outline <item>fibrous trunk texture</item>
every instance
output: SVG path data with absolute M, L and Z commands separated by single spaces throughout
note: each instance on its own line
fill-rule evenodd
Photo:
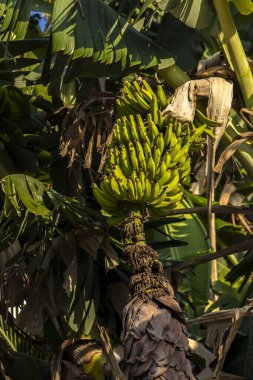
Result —
M 177 380 L 194 379 L 188 355 L 188 340 L 182 312 L 170 283 L 164 276 L 162 266 L 158 259 L 158 253 L 145 243 L 145 236 L 143 232 L 143 224 L 140 217 L 132 214 L 127 220 L 123 228 L 123 236 L 126 243 L 124 252 L 133 272 L 130 282 L 130 291 L 131 299 L 124 309 L 122 339 L 124 347 L 124 359 L 122 363 L 122 367 L 129 380 L 159 380 Z

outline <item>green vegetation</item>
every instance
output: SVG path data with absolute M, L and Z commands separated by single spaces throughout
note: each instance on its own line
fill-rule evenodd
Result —
M 253 261 L 252 219 L 253 159 L 252 136 L 253 68 L 252 22 L 253 4 L 251 0 L 22 0 L 0 0 L 0 287 L 0 378 L 5 380 L 34 379 L 173 379 L 213 378 L 226 379 L 251 379 L 253 371 L 252 265 Z

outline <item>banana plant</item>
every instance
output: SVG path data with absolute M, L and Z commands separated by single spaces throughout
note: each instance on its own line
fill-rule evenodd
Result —
M 114 5 L 115 1 L 35 1 L 24 0 L 19 2 L 1 2 L 0 7 L 0 14 L 3 20 L 1 27 L 1 84 L 14 84 L 18 86 L 34 100 L 33 111 L 40 100 L 47 100 L 44 104 L 51 113 L 53 105 L 63 105 L 65 100 L 64 91 L 67 87 L 74 92 L 84 76 L 95 77 L 105 75 L 122 75 L 142 69 L 155 68 L 166 78 L 171 87 L 177 87 L 190 78 L 179 68 L 166 50 L 160 48 L 136 29 L 142 24 L 131 26 L 131 15 L 128 23 L 108 5 Z M 163 115 L 156 111 L 164 107 L 167 100 L 159 86 L 157 94 L 144 82 L 139 88 L 136 83 L 134 89 L 126 83 L 123 92 L 123 96 L 117 100 L 117 111 L 120 116 L 116 124 L 114 138 L 115 149 L 109 149 L 108 165 L 100 186 L 103 196 L 102 200 L 99 188 L 94 191 L 104 210 L 104 216 L 110 224 L 124 222 L 129 212 L 129 204 L 143 204 L 147 204 L 147 212 L 153 217 L 161 218 L 163 207 L 167 206 L 166 214 L 172 205 L 167 196 L 181 195 L 165 192 L 160 196 L 164 198 L 159 207 L 160 185 L 168 190 L 171 180 L 175 179 L 174 184 L 182 180 L 182 172 L 173 178 L 173 165 L 170 176 L 162 177 L 166 163 L 172 166 L 176 161 L 184 158 L 188 148 L 184 140 L 178 144 L 175 151 L 168 145 L 170 151 L 159 158 L 159 151 L 164 143 L 163 139 L 170 138 L 171 129 L 168 125 L 176 126 L 177 131 L 194 136 L 199 120 L 188 127 L 173 120 L 164 121 Z M 0 151 L 5 161 L 1 160 L 1 177 L 20 171 L 46 181 L 42 186 L 29 177 L 6 177 L 3 188 L 8 194 L 4 209 L 6 213 L 2 214 L 4 242 L 8 245 L 14 236 L 27 240 L 34 225 L 39 221 L 40 231 L 47 231 L 46 237 L 52 238 L 52 234 L 60 233 L 67 228 L 65 222 L 75 226 L 87 222 L 86 213 L 89 209 L 79 199 L 66 197 L 65 180 L 56 181 L 65 164 L 56 167 L 53 183 L 61 193 L 64 187 L 64 195 L 48 190 L 47 186 L 52 180 L 51 164 L 53 159 L 47 154 L 48 140 L 46 146 L 42 145 L 33 129 L 49 130 L 55 137 L 58 130 L 46 122 L 46 126 L 33 116 L 32 123 L 22 121 L 21 117 L 30 115 L 27 99 L 12 113 L 12 104 L 19 103 L 20 94 L 13 89 L 14 97 L 13 101 L 8 101 L 3 118 Z M 190 27 L 202 28 L 210 24 L 216 9 L 224 34 L 224 40 L 219 33 L 224 51 L 231 65 L 235 69 L 247 106 L 252 83 L 249 71 L 238 38 L 228 11 L 227 2 L 214 2 L 215 9 L 209 1 L 197 1 L 198 7 L 194 9 L 192 1 L 146 1 L 142 10 L 140 6 L 140 17 L 144 16 L 146 11 L 155 12 L 159 8 L 159 17 L 166 11 Z M 31 30 L 30 13 L 33 9 L 51 14 L 52 26 L 44 36 L 37 34 L 33 35 Z M 72 313 L 68 315 L 67 322 L 72 324 L 71 330 L 78 331 L 80 322 L 87 316 L 75 314 L 75 304 L 82 304 L 82 298 L 77 299 L 85 287 L 81 282 L 77 293 L 72 289 L 77 298 L 70 304 Z M 137 207 L 133 212 L 132 228 L 140 229 L 140 239 L 144 239 L 142 228 L 143 211 Z M 38 256 L 32 256 L 32 263 L 29 270 L 33 271 L 39 260 L 41 268 L 49 262 L 50 253 L 44 256 L 45 250 L 43 246 Z M 51 214 L 56 207 L 64 213 L 64 224 L 52 225 Z M 157 148 L 151 152 L 148 162 L 148 145 L 139 146 L 138 139 L 141 132 L 147 132 L 140 139 L 148 138 Z M 252 11 L 250 1 L 245 2 L 234 0 L 234 4 L 241 13 L 248 14 Z M 247 146 L 247 155 L 243 155 L 242 148 L 238 153 L 239 160 L 250 171 L 251 166 L 247 161 L 250 157 L 250 147 Z M 90 283 L 89 273 L 96 273 L 92 262 L 88 259 L 79 266 L 88 269 L 84 278 Z M 88 331 L 94 319 L 95 302 L 87 301 L 86 306 L 94 313 L 84 324 Z M 159 169 L 158 181 L 143 177 L 145 167 L 151 173 Z M 236 45 L 228 38 L 231 30 L 236 33 Z M 242 67 L 238 67 L 238 59 L 234 60 L 235 50 L 239 51 Z M 178 310 L 174 310 L 174 323 L 182 317 Z M 20 157 L 24 157 L 24 152 L 28 153 L 22 167 Z M 155 258 L 152 262 L 158 266 L 157 274 L 161 268 Z M 143 203 L 143 190 L 147 183 L 147 189 Z M 136 233 L 127 242 L 134 243 Z M 102 221 L 96 214 L 95 224 Z M 133 129 L 132 124 L 137 126 L 137 136 Z M 243 77 L 245 72 L 248 76 L 247 84 Z M 184 144 L 185 150 L 180 158 L 181 149 Z M 46 193 L 45 200 L 41 203 L 42 194 Z M 129 134 L 133 144 L 128 145 Z M 123 197 L 123 203 L 118 198 L 120 193 Z M 232 135 L 228 129 L 228 142 Z M 6 120 L 11 114 L 11 123 Z M 114 182 L 114 177 L 123 180 Z M 122 206 L 121 214 L 116 211 Z M 46 164 L 42 158 L 47 155 Z M 135 171 L 129 169 L 129 165 L 134 167 Z M 26 112 L 22 112 L 22 107 L 26 107 Z M 99 25 L 100 35 L 96 34 Z M 26 234 L 22 234 L 27 225 Z M 59 141 L 56 137 L 55 147 Z M 125 133 L 125 141 L 121 141 Z M 21 192 L 25 189 L 26 196 Z M 130 231 L 125 230 L 125 236 Z M 112 162 L 119 159 L 119 163 Z M 130 180 L 123 179 L 130 176 Z M 142 244 L 128 244 L 133 246 Z M 43 156 L 40 161 L 39 154 Z M 95 289 L 94 283 L 91 288 Z
M 144 79 L 141 84 L 135 81 L 131 83 L 125 82 L 121 96 L 117 102 L 118 111 L 120 116 L 115 123 L 112 141 L 108 148 L 108 155 L 100 185 L 93 184 L 93 194 L 102 208 L 102 212 L 109 224 L 118 226 L 122 232 L 125 258 L 132 268 L 132 275 L 130 281 L 130 292 L 131 300 L 125 307 L 123 322 L 124 368 L 129 377 L 135 377 L 137 372 L 141 378 L 147 377 L 147 373 L 157 378 L 159 377 L 159 363 L 153 359 L 158 355 L 161 361 L 164 357 L 164 375 L 194 378 L 187 357 L 187 340 L 184 334 L 180 337 L 184 328 L 182 324 L 182 313 L 170 283 L 164 276 L 162 266 L 158 258 L 158 253 L 147 244 L 143 224 L 150 219 L 159 219 L 168 214 L 182 198 L 184 192 L 183 185 L 188 183 L 191 166 L 189 151 L 202 143 L 201 136 L 208 127 L 193 124 L 182 123 L 171 117 L 165 117 L 163 113 L 168 101 L 162 87 L 158 87 L 157 94 Z M 146 355 L 144 341 L 148 342 L 153 351 Z M 168 360 L 166 360 L 163 351 L 172 350 Z M 177 332 L 176 343 L 171 344 L 175 328 Z M 156 326 L 161 325 L 161 332 L 159 336 Z M 145 319 L 145 328 L 140 327 Z M 133 310 L 141 307 L 137 313 Z

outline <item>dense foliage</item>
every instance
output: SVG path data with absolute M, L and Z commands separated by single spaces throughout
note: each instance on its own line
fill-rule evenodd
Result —
M 123 308 L 127 303 L 133 268 L 126 259 L 122 237 L 118 226 L 126 217 L 131 204 L 142 203 L 141 211 L 146 208 L 145 238 L 150 247 L 158 252 L 167 280 L 172 282 L 188 324 L 193 372 L 199 379 L 221 374 L 221 378 L 233 378 L 232 374 L 251 380 L 253 371 L 252 286 L 252 197 L 253 177 L 252 120 L 253 92 L 252 61 L 253 3 L 249 0 L 89 0 L 22 0 L 18 1 L 0 0 L 0 210 L 0 264 L 1 281 L 0 304 L 0 377 L 4 379 L 84 379 L 124 378 L 117 362 L 122 358 L 121 335 Z M 179 120 L 163 112 L 169 103 L 172 108 L 175 90 L 190 80 L 194 81 L 187 90 L 194 89 L 194 113 L 192 122 Z M 210 87 L 216 77 L 233 86 L 233 101 L 228 119 L 219 119 L 229 94 L 212 99 Z M 219 259 L 211 264 L 212 251 L 218 249 Z M 120 198 L 115 202 L 109 197 L 117 193 Z M 107 199 L 98 192 L 105 193 L 110 188 Z

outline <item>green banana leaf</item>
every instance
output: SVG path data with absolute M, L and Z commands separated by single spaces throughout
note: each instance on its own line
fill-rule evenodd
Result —
M 211 3 L 207 0 L 153 0 L 151 3 L 164 12 L 170 12 L 173 16 L 177 18 L 188 26 L 192 28 L 196 28 L 200 29 L 205 28 L 209 26 L 212 19 L 212 7 Z M 146 6 L 147 0 L 144 4 L 140 13 L 142 14 Z
M 52 352 L 50 353 L 45 347 L 42 340 L 41 341 L 29 334 L 24 332 L 20 329 L 13 325 L 11 327 L 11 322 L 7 323 L 4 319 L 2 315 L 0 315 L 0 338 L 2 342 L 6 345 L 6 349 L 11 351 L 12 353 L 19 352 L 25 355 L 29 355 L 35 358 L 42 358 L 47 361 L 52 356 Z
M 50 74 L 53 84 L 56 73 L 59 80 L 67 72 L 68 79 L 78 76 L 98 77 L 105 75 L 121 75 L 125 73 L 155 66 L 162 68 L 171 66 L 174 62 L 167 52 L 139 32 L 115 11 L 101 0 L 59 0 L 55 0 L 52 9 L 52 32 L 50 41 L 46 38 L 48 44 L 48 53 L 44 56 L 45 60 L 27 77 L 32 81 L 40 79 L 43 71 L 43 83 Z M 7 49 L 6 41 L 10 42 L 24 39 L 29 26 L 30 13 L 34 8 L 34 0 L 21 0 L 16 2 L 2 2 L 0 10 L 3 16 L 2 26 L 0 30 L 0 39 L 2 39 L 3 48 Z M 43 2 L 39 2 L 41 7 Z
M 95 320 L 100 300 L 100 286 L 98 272 L 96 266 L 91 257 L 82 252 L 77 256 L 77 273 L 74 282 L 75 285 L 72 293 L 70 296 L 70 302 L 67 308 L 68 312 L 67 319 L 67 323 L 72 330 L 80 336 L 83 335 L 89 335 Z
M 31 109 L 29 101 L 27 97 L 23 94 L 21 90 L 13 86 L 0 86 L 0 114 L 1 118 L 9 119 L 5 122 L 11 121 L 19 124 L 17 125 L 26 127 L 30 124 L 31 116 Z M 5 121 L 1 119 L 1 128 Z

